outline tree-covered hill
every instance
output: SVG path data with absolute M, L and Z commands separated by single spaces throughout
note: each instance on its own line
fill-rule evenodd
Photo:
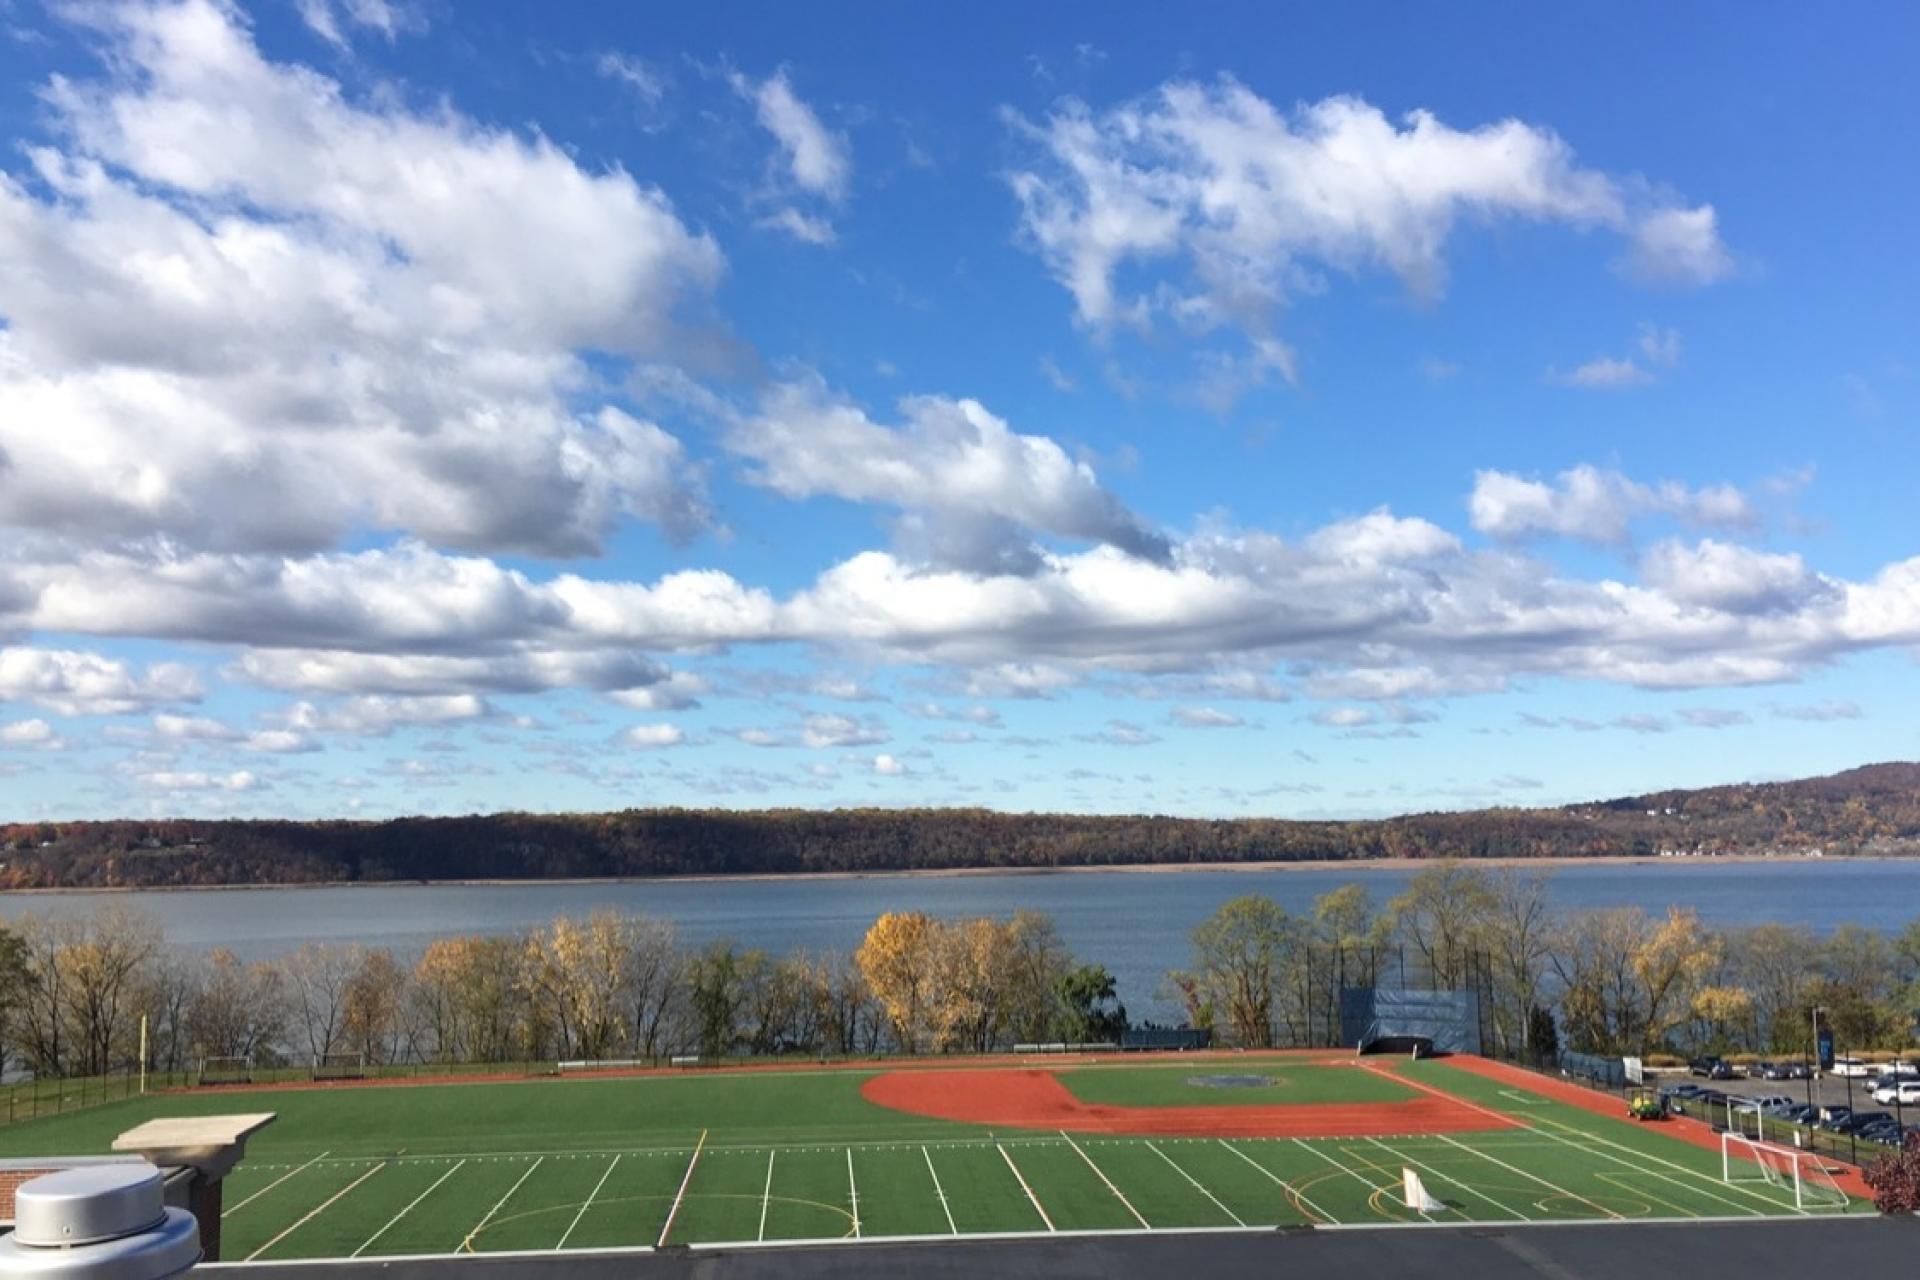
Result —
M 500 878 L 504 879 L 1086 866 L 1324 859 L 1641 856 L 1669 853 L 1920 853 L 1920 764 L 1889 762 L 1808 780 L 1667 791 L 1567 807 L 1430 813 L 1367 821 L 1206 820 L 1147 815 L 1012 814 L 978 809 L 728 810 L 638 809 L 592 814 L 502 814 L 379 821 L 138 820 L 0 825 L 0 888 L 196 885 Z

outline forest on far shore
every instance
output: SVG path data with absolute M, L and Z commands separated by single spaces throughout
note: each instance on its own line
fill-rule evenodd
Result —
M 1194 819 L 1149 815 L 1020 814 L 979 809 L 705 810 L 648 807 L 593 814 L 514 813 L 376 821 L 210 820 L 182 819 L 0 824 L 0 889 L 243 885 L 489 879 L 540 879 L 976 869 L 1019 869 L 1271 861 L 1765 854 L 1920 854 L 1920 763 L 1875 764 L 1822 778 L 1662 792 L 1555 808 L 1498 808 L 1368 820 Z

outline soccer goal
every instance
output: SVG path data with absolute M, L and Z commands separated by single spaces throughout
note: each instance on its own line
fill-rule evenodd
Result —
M 1764 1182 L 1792 1195 L 1794 1207 L 1805 1210 L 1846 1208 L 1850 1199 L 1836 1184 L 1822 1157 L 1813 1152 L 1759 1141 L 1729 1132 L 1722 1134 L 1723 1180 L 1731 1184 Z
M 366 1078 L 366 1061 L 364 1053 L 348 1052 L 318 1054 L 314 1059 L 312 1067 L 312 1079 L 316 1081 L 343 1080 L 358 1080 Z
M 253 1083 L 253 1060 L 246 1056 L 209 1056 L 201 1059 L 198 1082 L 201 1086 Z

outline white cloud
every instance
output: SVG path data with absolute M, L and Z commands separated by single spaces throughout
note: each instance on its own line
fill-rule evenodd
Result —
M 1021 232 L 1070 293 L 1080 321 L 1097 329 L 1166 314 L 1190 329 L 1229 323 L 1258 336 L 1289 297 L 1321 287 L 1323 271 L 1388 270 L 1418 295 L 1435 295 L 1445 286 L 1445 246 L 1459 221 L 1517 219 L 1609 228 L 1631 239 L 1636 270 L 1646 276 L 1703 283 L 1724 272 L 1711 208 L 1679 209 L 1640 184 L 1579 166 L 1569 145 L 1545 129 L 1510 119 L 1463 132 L 1420 110 L 1397 124 L 1362 99 L 1336 96 L 1284 112 L 1229 77 L 1210 84 L 1177 82 L 1101 113 L 1069 97 L 1037 124 L 1009 114 L 1010 123 L 1039 153 L 1038 163 L 1009 177 L 1022 211 Z M 1182 266 L 1131 290 L 1118 279 L 1124 267 Z
M 1843 700 L 1831 700 L 1814 704 L 1779 706 L 1773 707 L 1773 714 L 1776 718 L 1810 723 L 1860 719 L 1864 713 L 1856 703 Z
M 61 144 L 30 150 L 35 182 L 0 174 L 0 359 L 0 524 L 93 539 L 165 538 L 189 547 L 312 551 L 366 529 L 412 531 L 438 544 L 549 555 L 590 553 L 621 517 L 646 519 L 683 538 L 708 521 L 698 476 L 673 436 L 593 397 L 587 349 L 615 359 L 671 360 L 698 354 L 705 307 L 725 265 L 713 241 L 686 229 L 663 196 L 619 170 L 590 172 L 549 142 L 482 127 L 445 108 L 426 114 L 353 102 L 338 84 L 310 70 L 265 61 L 236 12 L 204 0 L 84 10 L 108 45 L 101 79 L 55 81 L 42 93 Z
M 177 663 L 153 663 L 140 675 L 125 662 L 89 652 L 18 647 L 0 648 L 0 702 L 29 702 L 64 715 L 112 715 L 140 711 L 151 707 L 197 701 L 203 692 L 199 677 L 192 669 Z
M 726 435 L 727 447 L 754 463 L 748 478 L 793 499 L 828 495 L 852 501 L 885 503 L 913 513 L 908 528 L 921 536 L 922 549 L 938 560 L 983 568 L 1033 562 L 1032 553 L 1016 535 L 1022 529 L 1111 544 L 1136 555 L 1163 560 L 1168 544 L 1101 485 L 1093 470 L 1046 437 L 1018 434 L 977 401 L 933 396 L 908 397 L 900 402 L 902 426 L 878 424 L 853 403 L 831 395 L 817 379 L 779 384 L 766 393 L 756 413 L 735 423 Z
M 1632 249 L 1625 262 L 1631 272 L 1651 282 L 1691 286 L 1710 284 L 1732 274 L 1732 258 L 1719 235 L 1716 212 L 1710 204 L 1694 208 L 1675 207 L 1655 210 L 1644 217 L 1634 231 Z
M 1582 364 L 1563 374 L 1550 371 L 1549 380 L 1565 386 L 1587 389 L 1615 390 L 1647 385 L 1653 381 L 1653 376 L 1630 359 L 1601 356 Z
M 1636 482 L 1617 472 L 1582 465 L 1560 473 L 1554 485 L 1495 470 L 1478 471 L 1469 504 L 1472 526 L 1480 532 L 1506 541 L 1548 534 L 1599 543 L 1626 542 L 1632 520 L 1644 514 L 1663 514 L 1687 524 L 1724 529 L 1745 529 L 1758 521 L 1746 496 L 1729 484 L 1693 489 L 1673 481 L 1651 486 Z
M 329 43 L 342 50 L 349 49 L 351 29 L 362 28 L 376 32 L 390 43 L 403 31 L 423 28 L 425 24 L 416 11 L 388 0 L 296 0 L 298 12 L 306 26 Z
M 907 705 L 904 709 L 910 713 L 925 719 L 962 722 L 997 728 L 1001 722 L 1001 713 L 994 708 L 984 705 L 956 707 L 928 702 Z
M 50 724 L 42 719 L 34 718 L 0 723 L 0 747 L 9 748 L 29 747 L 47 749 L 59 745 L 60 741 Z
M 908 773 L 906 765 L 892 755 L 883 753 L 873 757 L 872 762 L 873 773 L 883 776 L 902 776 Z
M 1137 724 L 1120 719 L 1112 719 L 1099 731 L 1074 735 L 1078 741 L 1125 747 L 1147 746 L 1160 741 L 1160 737 Z
M 1689 726 L 1700 728 L 1716 729 L 1748 725 L 1752 719 L 1746 712 L 1734 709 L 1700 707 L 1702 708 L 1682 708 L 1678 713 L 1680 719 Z
M 776 139 L 792 182 L 802 190 L 836 201 L 844 198 L 852 168 L 850 148 L 845 136 L 827 129 L 810 106 L 801 100 L 794 92 L 785 69 L 756 84 L 740 76 L 734 76 L 735 89 L 754 102 L 759 123 Z
M 1353 728 L 1367 726 L 1377 723 L 1379 718 L 1377 713 L 1367 708 L 1344 706 L 1323 709 L 1315 712 L 1310 717 L 1314 723 L 1327 727 L 1342 728 Z
M 626 730 L 622 737 L 629 746 L 645 749 L 657 749 L 681 745 L 686 741 L 684 732 L 679 726 L 669 723 L 661 722 L 634 726 Z
M 858 721 L 851 717 L 834 714 L 820 714 L 806 717 L 801 732 L 801 740 L 806 747 L 813 749 L 841 748 L 854 746 L 884 744 L 892 737 L 884 726 L 874 721 Z
M 1184 706 L 1175 708 L 1169 718 L 1176 724 L 1191 728 L 1234 728 L 1246 726 L 1248 722 L 1241 716 L 1209 707 L 1191 707 Z
M 643 107 L 650 110 L 659 108 L 665 96 L 667 87 L 666 77 L 655 67 L 642 58 L 617 51 L 605 51 L 595 61 L 595 67 L 600 75 L 617 83 L 634 95 Z
M 761 226 L 779 230 L 805 243 L 824 246 L 837 238 L 831 220 L 822 213 L 804 211 L 789 200 L 793 195 L 837 206 L 845 201 L 852 173 L 851 147 L 845 135 L 827 128 L 813 109 L 795 93 L 785 68 L 758 82 L 736 71 L 727 78 L 736 92 L 754 105 L 758 122 L 774 139 L 778 148 L 777 169 L 758 201 L 779 206 L 758 221 Z
M 1677 601 L 1737 614 L 1794 612 L 1813 597 L 1834 590 L 1833 584 L 1810 572 L 1799 554 L 1768 553 L 1707 538 L 1692 546 L 1674 541 L 1661 542 L 1648 550 L 1641 560 L 1641 578 Z
M 155 790 L 174 792 L 209 791 L 246 792 L 262 788 L 266 784 L 255 773 L 243 770 L 224 773 L 212 773 L 201 771 L 154 770 L 138 774 L 138 780 L 142 785 Z
M 153 728 L 161 738 L 176 741 L 231 742 L 241 737 L 240 732 L 221 721 L 207 717 L 161 713 L 153 716 Z
M 473 720 L 492 714 L 487 702 L 473 695 L 415 696 L 366 695 L 348 698 L 332 704 L 296 703 L 282 714 L 285 729 L 301 732 L 323 732 L 362 736 L 385 736 L 398 729 L 439 726 Z

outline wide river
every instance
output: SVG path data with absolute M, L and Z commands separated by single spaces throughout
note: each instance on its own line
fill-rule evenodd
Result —
M 515 932 L 559 915 L 607 907 L 669 917 L 694 944 L 724 938 L 773 951 L 851 949 L 879 913 L 916 908 L 940 915 L 1006 915 L 1023 907 L 1049 912 L 1076 954 L 1114 971 L 1122 999 L 1136 1016 L 1165 1016 L 1172 1011 L 1156 996 L 1166 971 L 1187 962 L 1189 931 L 1225 901 L 1244 893 L 1264 893 L 1294 912 L 1308 910 L 1316 897 L 1347 882 L 1360 882 L 1380 905 L 1404 888 L 1411 873 L 1405 869 L 1331 866 L 1283 870 L 1098 871 L 1094 872 L 488 885 L 388 885 L 330 888 L 0 894 L 0 918 L 84 912 L 113 901 L 134 903 L 159 920 L 172 944 L 190 948 L 226 947 L 246 959 L 276 956 L 309 941 L 379 945 L 410 954 L 441 935 Z M 1552 897 L 1564 908 L 1635 906 L 1662 913 L 1671 905 L 1694 907 L 1710 925 L 1792 922 L 1824 932 L 1849 922 L 1891 931 L 1920 916 L 1920 860 L 1861 860 L 1748 863 L 1677 862 L 1559 866 L 1551 871 Z

